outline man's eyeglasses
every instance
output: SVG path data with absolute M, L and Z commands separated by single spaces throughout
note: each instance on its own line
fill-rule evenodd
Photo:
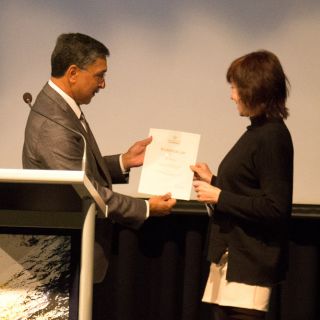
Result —
M 80 69 L 81 71 L 85 71 L 91 74 L 98 82 L 99 83 L 103 83 L 105 80 L 105 71 L 101 73 L 95 74 L 86 69 Z

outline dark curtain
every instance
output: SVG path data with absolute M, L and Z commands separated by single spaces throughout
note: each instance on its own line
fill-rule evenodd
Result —
M 320 216 L 317 218 L 311 218 L 305 217 L 293 218 L 291 222 L 290 245 L 290 251 L 289 270 L 286 281 L 282 284 L 277 286 L 273 293 L 271 308 L 267 320 L 316 320 L 320 319 L 320 244 Z
M 179 208 L 172 215 L 162 218 L 149 218 L 140 229 L 136 231 L 116 225 L 113 237 L 112 255 L 107 276 L 103 283 L 94 286 L 94 295 L 93 320 L 171 320 L 206 320 L 211 318 L 211 309 L 209 304 L 200 303 L 209 269 L 209 264 L 206 260 L 206 239 L 208 218 L 203 208 L 196 207 L 195 206 Z M 320 320 L 319 296 L 320 298 L 319 259 L 320 233 L 320 215 L 315 214 L 307 215 L 296 213 L 291 220 L 290 264 L 287 280 L 276 287 L 272 293 L 270 309 L 266 320 Z M 312 207 L 318 212 L 319 207 Z

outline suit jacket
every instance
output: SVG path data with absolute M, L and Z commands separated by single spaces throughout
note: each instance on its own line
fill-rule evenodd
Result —
M 72 109 L 60 95 L 47 84 L 46 84 L 37 97 L 33 107 L 34 112 L 30 111 L 25 131 L 25 139 L 23 149 L 23 167 L 31 169 L 80 170 L 84 151 L 84 144 L 82 136 L 63 127 L 71 128 L 85 137 L 87 144 L 86 154 L 87 156 L 86 173 L 89 178 L 105 202 L 108 206 L 108 219 L 97 219 L 96 226 L 95 263 L 95 282 L 102 281 L 106 272 L 108 251 L 110 246 L 111 228 L 110 220 L 136 228 L 144 221 L 146 213 L 146 205 L 145 201 L 120 194 L 112 191 L 112 183 L 127 183 L 128 177 L 122 173 L 119 162 L 119 155 L 109 156 L 102 156 L 90 128 L 86 131 Z M 50 119 L 45 118 L 36 112 L 43 114 Z M 60 126 L 53 121 L 59 122 Z

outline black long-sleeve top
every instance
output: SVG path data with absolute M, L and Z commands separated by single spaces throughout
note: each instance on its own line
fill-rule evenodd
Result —
M 219 167 L 217 176 L 211 183 L 222 190 L 217 203 L 210 223 L 209 246 L 209 260 L 218 263 L 223 253 L 228 250 L 229 254 L 227 280 L 250 284 L 263 285 L 271 285 L 283 279 L 287 268 L 287 247 L 288 241 L 287 228 L 292 206 L 293 162 L 293 147 L 290 134 L 282 119 L 268 119 L 264 116 L 251 119 L 251 124 L 223 160 Z

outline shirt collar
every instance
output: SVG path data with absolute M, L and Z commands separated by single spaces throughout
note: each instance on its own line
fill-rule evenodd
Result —
M 72 98 L 67 94 L 51 80 L 49 80 L 48 83 L 52 89 L 62 96 L 62 97 L 67 103 L 74 112 L 76 115 L 79 120 L 82 112 L 81 109 L 74 99 Z

